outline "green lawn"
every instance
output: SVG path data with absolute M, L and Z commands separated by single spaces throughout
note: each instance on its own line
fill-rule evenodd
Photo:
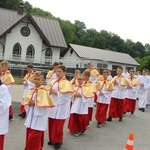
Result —
M 23 78 L 15 77 L 14 77 L 16 85 L 17 84 L 23 84 Z

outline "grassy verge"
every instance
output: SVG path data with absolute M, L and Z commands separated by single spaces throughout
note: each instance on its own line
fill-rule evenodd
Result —
M 15 82 L 15 84 L 22 84 L 23 82 L 23 78 L 15 77 L 14 76 Z

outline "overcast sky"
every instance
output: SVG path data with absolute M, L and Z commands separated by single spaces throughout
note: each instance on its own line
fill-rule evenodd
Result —
M 88 29 L 93 28 L 97 30 L 98 31 L 105 30 L 109 32 L 112 32 L 119 35 L 122 38 L 126 40 L 127 39 L 131 39 L 135 42 L 139 41 L 143 43 L 143 44 L 148 43 L 150 44 L 150 0 L 25 0 L 27 1 L 34 7 L 38 7 L 46 11 L 48 11 L 54 15 L 55 17 L 59 17 L 64 20 L 70 20 L 73 24 L 75 19 L 84 22 L 87 28 Z

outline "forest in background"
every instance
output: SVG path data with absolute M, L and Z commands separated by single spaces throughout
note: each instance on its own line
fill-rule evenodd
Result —
M 65 38 L 67 44 L 69 43 L 81 45 L 91 47 L 98 48 L 110 51 L 114 51 L 123 53 L 127 53 L 137 61 L 141 66 L 137 66 L 137 70 L 141 70 L 144 68 L 146 68 L 150 70 L 150 46 L 149 42 L 144 45 L 139 41 L 135 42 L 132 41 L 132 39 L 127 39 L 125 40 L 115 33 L 104 30 L 98 31 L 93 28 L 88 30 L 84 22 L 77 20 L 75 20 L 73 24 L 68 20 L 63 20 L 60 18 L 53 16 L 50 12 L 42 10 L 43 9 L 37 8 L 32 6 L 29 2 L 25 1 L 24 4 L 24 12 L 27 13 L 31 13 L 31 14 L 49 18 L 58 20 Z M 0 0 L 0 7 L 17 11 L 19 6 L 20 0 Z

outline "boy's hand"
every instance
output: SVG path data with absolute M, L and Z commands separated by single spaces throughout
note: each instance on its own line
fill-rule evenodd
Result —
M 52 94 L 57 95 L 57 91 L 51 88 L 50 90 L 50 94 Z
M 103 96 L 103 93 L 100 91 L 99 95 L 102 96 Z
M 27 86 L 29 84 L 25 81 L 23 82 L 24 86 Z
M 81 97 L 83 96 L 79 93 L 77 93 L 73 96 L 77 97 Z
M 28 105 L 30 107 L 35 106 L 35 102 L 33 100 L 29 100 Z

